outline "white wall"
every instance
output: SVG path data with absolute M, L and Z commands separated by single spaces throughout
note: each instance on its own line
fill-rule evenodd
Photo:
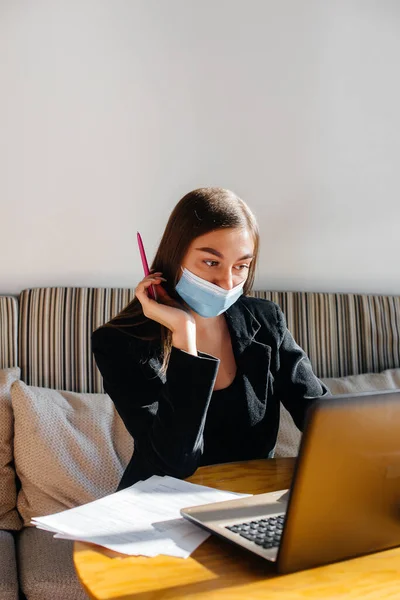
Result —
M 171 209 L 184 193 L 199 186 L 216 185 L 232 188 L 253 208 L 260 222 L 262 245 L 257 288 L 400 293 L 399 251 L 400 197 L 399 161 L 400 153 L 400 2 L 396 0 L 15 0 L 0 0 L 0 264 L 0 293 L 17 293 L 23 288 L 48 285 L 105 286 L 133 286 L 142 275 L 134 237 L 137 229 L 141 230 L 150 257 L 154 252 Z

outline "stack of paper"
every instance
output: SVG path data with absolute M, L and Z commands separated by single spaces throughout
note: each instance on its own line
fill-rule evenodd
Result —
M 227 500 L 246 495 L 222 491 L 190 483 L 171 477 L 153 476 L 145 481 L 141 481 L 128 488 L 87 504 L 48 516 L 35 518 L 30 522 L 37 527 L 55 533 L 54 537 L 89 542 L 129 555 L 155 556 L 161 554 L 186 558 L 210 535 L 180 516 L 180 508 Z

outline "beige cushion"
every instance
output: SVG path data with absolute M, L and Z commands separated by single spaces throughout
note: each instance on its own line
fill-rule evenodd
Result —
M 280 407 L 280 422 L 276 445 L 274 455 L 274 457 L 290 457 L 297 456 L 301 437 L 301 433 L 295 424 L 290 414 L 281 402 Z
M 25 525 L 29 525 L 32 517 L 46 515 L 92 501 L 115 491 L 133 452 L 133 442 L 108 395 L 69 392 L 29 386 L 19 380 L 12 385 L 11 393 L 15 422 L 15 434 L 14 453 L 16 470 L 22 485 L 18 495 L 17 506 Z
M 350 376 L 339 378 L 323 378 L 321 379 L 329 389 L 333 395 L 342 394 L 349 394 L 367 391 L 374 391 L 394 389 L 400 389 L 400 368 L 383 371 L 380 373 L 372 373 Z M 280 413 L 280 425 L 275 452 L 275 457 L 282 457 L 297 456 L 302 433 L 297 428 L 289 412 L 281 404 Z
M 323 381 L 334 395 L 341 394 L 348 394 L 369 391 L 373 391 L 396 389 L 400 389 L 400 369 L 391 369 L 378 373 L 373 373 L 350 376 L 339 378 L 333 378 L 321 379 Z
M 16 480 L 13 459 L 13 417 L 10 391 L 12 383 L 18 379 L 20 375 L 20 371 L 18 367 L 0 370 L 0 529 L 18 530 L 22 527 L 22 523 L 16 509 Z

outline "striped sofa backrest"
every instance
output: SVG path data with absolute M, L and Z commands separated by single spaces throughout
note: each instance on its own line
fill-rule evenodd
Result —
M 254 292 L 255 296 L 272 300 L 279 304 L 285 314 L 288 326 L 297 342 L 309 356 L 315 372 L 320 377 L 335 377 L 372 372 L 379 372 L 386 369 L 400 367 L 400 296 L 363 295 L 302 292 Z
M 23 291 L 20 296 L 19 337 L 19 365 L 21 369 L 21 379 L 30 385 L 82 392 L 103 392 L 102 379 L 92 356 L 90 338 L 93 331 L 118 313 L 134 297 L 134 289 L 88 288 L 37 288 Z
M 17 353 L 18 347 L 17 343 L 18 327 L 18 303 L 16 298 L 9 296 L 0 296 L 0 369 L 5 368 L 14 367 L 18 365 L 18 358 Z
M 31 385 L 85 392 L 102 392 L 102 381 L 92 356 L 90 345 L 91 332 L 114 316 L 133 298 L 135 289 L 89 288 L 37 288 L 23 291 L 20 297 L 19 340 L 19 363 L 22 379 Z M 400 297 L 343 294 L 255 291 L 252 295 L 278 302 L 285 314 L 289 328 L 297 341 L 309 355 L 316 374 L 321 377 L 335 377 L 368 372 L 378 372 L 387 368 L 400 367 Z

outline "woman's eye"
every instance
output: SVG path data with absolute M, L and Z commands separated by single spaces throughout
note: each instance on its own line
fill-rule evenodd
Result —
M 210 260 L 204 260 L 205 264 L 211 267 L 213 267 L 219 264 L 218 261 Z
M 209 259 L 204 261 L 205 264 L 210 267 L 215 267 L 219 265 L 220 264 L 219 261 L 217 261 Z M 248 264 L 240 264 L 242 265 L 237 265 L 233 267 L 235 269 L 240 271 L 246 268 L 246 269 L 250 268 Z

